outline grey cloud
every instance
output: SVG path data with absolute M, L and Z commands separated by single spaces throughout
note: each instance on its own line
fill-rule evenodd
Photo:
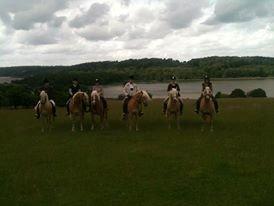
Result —
M 164 14 L 164 19 L 170 24 L 171 28 L 175 29 L 179 29 L 187 27 L 192 23 L 192 21 L 202 16 L 202 9 L 208 6 L 208 1 L 206 0 L 194 0 L 196 1 L 190 0 L 179 0 L 181 1 L 175 0 L 169 0 L 166 6 L 166 10 Z
M 57 0 L 59 1 L 53 0 L 42 1 L 28 0 L 24 1 L 10 0 L 0 0 L 0 13 L 1 13 L 0 17 L 3 22 L 7 25 L 12 27 L 17 30 L 28 30 L 32 28 L 35 23 L 44 23 L 50 21 L 54 17 L 54 13 L 59 10 L 66 8 L 67 2 L 69 1 L 63 0 Z
M 101 26 L 94 25 L 87 27 L 77 32 L 80 36 L 90 41 L 101 41 L 99 40 L 105 41 L 110 40 L 116 37 L 123 35 L 125 31 L 124 28 L 120 27 L 119 26 L 110 28 L 109 26 Z
M 131 0 L 120 0 L 122 1 L 122 5 L 129 6 L 131 2 Z
M 34 31 L 25 31 L 21 33 L 20 33 L 18 41 L 19 42 L 23 44 L 30 45 L 41 45 L 54 44 L 58 42 L 55 33 L 52 31 L 46 31 L 40 30 L 36 30 Z
M 243 22 L 250 21 L 256 18 L 260 18 L 267 17 L 273 15 L 274 5 L 274 4 L 273 0 L 240 0 L 242 1 L 236 0 L 218 0 L 216 4 L 215 3 L 214 15 L 204 23 L 210 24 L 227 23 Z
M 106 15 L 110 10 L 110 6 L 104 3 L 95 3 L 93 4 L 92 4 L 87 12 L 74 18 L 69 24 L 70 26 L 76 28 L 80 28 L 87 25 L 91 24 L 95 22 L 99 19 Z

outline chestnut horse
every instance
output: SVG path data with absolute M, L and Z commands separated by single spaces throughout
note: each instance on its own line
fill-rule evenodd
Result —
M 80 126 L 80 130 L 83 131 L 83 124 L 85 109 L 85 105 L 86 107 L 89 103 L 89 99 L 88 95 L 84 92 L 78 92 L 74 94 L 69 104 L 70 117 L 72 121 L 72 130 L 74 133 L 75 129 L 75 125 L 77 118 L 79 118 Z
M 41 131 L 44 132 L 46 128 L 47 131 L 51 131 L 51 126 L 53 118 L 53 107 L 50 101 L 49 100 L 47 93 L 45 91 L 41 91 L 40 94 L 40 104 L 38 105 L 38 109 L 40 113 L 42 122 L 42 127 Z
M 169 97 L 168 98 L 166 114 L 169 124 L 169 130 L 171 127 L 172 116 L 174 116 L 175 119 L 177 124 L 177 129 L 180 129 L 180 122 L 179 118 L 180 114 L 180 102 L 178 93 L 177 89 L 173 88 L 172 90 L 168 92 Z
M 139 131 L 138 123 L 139 113 L 142 107 L 142 105 L 146 106 L 148 105 L 148 101 L 151 100 L 151 99 L 147 92 L 145 91 L 139 91 L 134 95 L 132 96 L 128 103 L 128 126 L 130 131 L 131 131 L 133 126 L 135 126 L 135 130 L 138 131 Z
M 213 117 L 215 113 L 215 109 L 213 100 L 212 99 L 213 94 L 210 88 L 208 87 L 206 87 L 203 92 L 200 104 L 200 110 L 202 118 L 204 121 L 204 123 L 201 130 L 204 131 L 205 124 L 206 125 L 210 125 L 210 130 L 213 131 Z
M 95 90 L 91 92 L 91 130 L 94 130 L 95 122 L 95 115 L 98 115 L 100 118 L 100 123 L 101 129 L 104 129 L 107 125 L 107 110 L 104 106 L 99 93 Z

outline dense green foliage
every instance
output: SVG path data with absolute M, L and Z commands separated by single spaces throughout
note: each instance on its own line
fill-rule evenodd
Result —
M 54 128 L 51 133 L 42 135 L 40 131 L 40 122 L 33 119 L 32 110 L 0 110 L 0 153 L 0 205 L 25 205 L 29 206 L 46 205 L 87 205 L 152 206 L 173 205 L 196 206 L 211 206 L 215 205 L 230 206 L 269 206 L 274 205 L 274 163 L 273 136 L 274 108 L 272 99 L 226 99 L 220 101 L 221 113 L 215 117 L 215 130 L 212 134 L 208 131 L 200 133 L 201 118 L 193 112 L 194 102 L 186 100 L 185 112 L 182 118 L 182 131 L 168 130 L 166 121 L 161 112 L 162 101 L 153 101 L 145 111 L 145 115 L 140 122 L 140 132 L 127 132 L 125 123 L 120 121 L 121 113 L 121 102 L 110 102 L 109 127 L 106 131 L 99 130 L 70 133 L 71 123 L 64 110 L 58 109 L 58 117 L 54 123 Z M 89 129 L 90 117 L 86 121 L 85 129 Z
M 176 75 L 178 79 L 200 79 L 204 74 L 208 74 L 212 77 L 218 78 L 251 77 L 259 77 L 274 76 L 274 58 L 258 57 L 206 57 L 208 58 L 195 59 L 185 62 L 181 62 L 170 59 L 156 59 L 158 58 L 136 60 L 132 59 L 118 62 L 119 61 L 93 62 L 70 66 L 29 66 L 0 68 L 0 76 L 6 76 L 23 77 L 23 80 L 19 80 L 14 82 L 14 88 L 5 86 L 0 86 L 0 105 L 13 105 L 17 104 L 25 106 L 29 106 L 33 100 L 33 96 L 35 92 L 42 84 L 44 78 L 48 78 L 56 91 L 55 98 L 58 105 L 64 105 L 67 99 L 67 90 L 71 83 L 71 81 L 75 76 L 79 79 L 83 90 L 87 91 L 94 82 L 96 78 L 99 78 L 103 84 L 117 83 L 122 84 L 128 80 L 129 75 L 134 75 L 135 79 L 140 82 L 163 81 L 168 81 L 171 75 Z M 19 93 L 11 90 L 18 88 Z M 23 93 L 24 97 L 20 98 L 19 97 Z M 239 98 L 239 95 L 234 96 Z M 4 92 L 10 90 L 10 92 Z
M 231 92 L 230 97 L 233 98 L 242 98 L 246 97 L 246 93 L 241 89 L 235 89 Z
M 259 88 L 254 90 L 253 90 L 247 93 L 247 96 L 250 97 L 267 97 L 266 93 L 263 89 Z

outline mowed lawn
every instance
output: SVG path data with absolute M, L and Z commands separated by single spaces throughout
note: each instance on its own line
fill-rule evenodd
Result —
M 89 131 L 90 117 L 86 118 L 85 131 L 72 133 L 70 121 L 63 108 L 58 110 L 58 117 L 55 122 L 53 131 L 49 134 L 40 134 L 40 122 L 34 119 L 32 110 L 16 110 L 0 109 L 0 205 L 17 205 L 21 206 L 42 205 L 125 205 L 129 206 L 140 205 L 194 206 L 198 205 L 227 206 L 237 205 L 256 206 L 274 206 L 274 99 L 235 99 L 220 101 L 220 113 L 215 120 L 215 130 L 212 134 L 208 131 L 201 133 L 201 119 L 193 112 L 194 106 L 194 101 L 185 101 L 185 113 L 181 120 L 182 127 L 181 131 L 167 129 L 166 121 L 161 112 L 161 101 L 154 100 L 145 110 L 145 114 L 140 123 L 141 132 L 128 132 L 124 122 L 120 121 L 121 109 L 121 101 L 110 101 L 109 128 L 103 131 L 98 130 Z

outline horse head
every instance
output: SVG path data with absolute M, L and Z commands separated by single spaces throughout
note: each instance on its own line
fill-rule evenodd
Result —
M 44 90 L 40 92 L 40 102 L 41 104 L 45 104 L 48 100 L 48 96 L 46 92 Z
M 178 101 L 178 93 L 177 89 L 173 88 L 173 89 L 169 91 L 169 97 L 171 101 Z
M 88 95 L 84 92 L 77 92 L 73 97 L 72 99 L 74 103 L 79 105 L 83 103 L 87 105 L 88 105 L 89 101 L 89 99 Z
M 212 97 L 212 92 L 210 88 L 211 87 L 205 87 L 204 92 L 203 90 L 203 95 L 208 102 Z
M 96 101 L 100 101 L 100 94 L 95 90 L 91 92 L 91 102 L 94 106 L 96 103 Z

